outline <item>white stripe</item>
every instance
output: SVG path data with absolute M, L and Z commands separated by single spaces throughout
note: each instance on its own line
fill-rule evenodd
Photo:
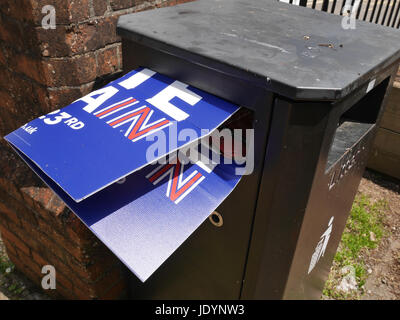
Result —
M 203 175 L 199 180 L 195 183 L 179 197 L 175 202 L 175 204 L 177 204 L 187 196 L 187 194 L 191 192 L 196 186 L 202 182 L 205 178 Z
M 140 116 L 140 113 L 139 115 L 135 116 L 124 121 L 119 124 L 121 125 L 127 123 L 127 122 L 132 121 L 132 123 L 131 124 L 126 132 L 125 132 L 124 136 L 127 137 L 130 133 Z M 113 127 L 115 128 L 119 126 L 120 125 L 116 125 L 116 126 Z M 131 120 L 135 120 L 133 121 Z
M 138 101 L 134 101 L 136 102 L 133 102 L 127 105 L 114 110 L 104 115 L 99 117 L 99 119 L 102 119 L 117 112 L 119 112 L 119 111 L 129 107 L 138 103 L 140 102 Z
M 170 122 L 160 127 L 155 130 L 150 131 L 143 135 L 132 140 L 130 141 L 134 142 L 149 135 L 154 133 L 155 132 L 160 130 L 173 124 L 171 123 L 173 122 Z
M 95 112 L 94 115 L 96 115 L 102 112 L 115 106 L 119 104 L 121 104 L 129 100 L 133 99 L 133 97 L 130 97 L 126 99 L 118 102 L 112 105 L 108 106 L 104 108 L 99 111 Z
M 144 177 L 148 178 L 146 179 L 148 179 L 157 172 L 162 168 L 160 167 L 162 167 L 166 164 L 160 164 L 160 165 Z
M 182 181 L 183 173 L 184 169 L 184 165 L 181 164 L 181 171 L 178 178 L 177 188 L 176 192 L 177 191 L 183 187 L 190 179 L 198 173 L 198 171 L 196 170 L 192 172 L 189 176 Z
M 116 128 L 129 122 L 133 121 L 133 123 L 137 123 L 136 122 L 140 116 L 140 115 L 140 114 L 133 117 L 127 119 L 113 126 L 113 128 Z M 126 134 L 125 135 L 126 137 Z
M 131 114 L 146 107 L 147 106 L 144 106 L 140 107 L 136 109 L 127 112 L 121 115 L 106 122 L 107 124 L 108 122 L 108 124 L 113 122 L 129 114 Z
M 155 185 L 159 183 L 167 174 L 171 174 L 171 170 L 173 172 L 174 167 L 169 168 L 165 173 L 163 173 L 155 182 L 154 180 L 153 185 Z M 171 181 L 171 176 L 170 179 Z

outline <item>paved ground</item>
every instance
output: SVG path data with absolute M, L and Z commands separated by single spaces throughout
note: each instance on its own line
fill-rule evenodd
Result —
M 371 272 L 364 287 L 367 293 L 362 298 L 368 300 L 375 299 L 396 300 L 400 299 L 400 181 L 386 178 L 378 174 L 370 172 L 366 172 L 358 190 L 376 200 L 385 199 L 388 205 L 384 222 L 387 235 L 381 242 L 377 248 L 372 251 L 369 255 L 363 257 L 365 262 L 369 267 Z

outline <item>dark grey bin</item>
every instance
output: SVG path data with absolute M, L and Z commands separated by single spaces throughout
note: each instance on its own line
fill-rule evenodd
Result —
M 216 227 L 208 220 L 143 284 L 132 275 L 131 294 L 132 298 L 194 299 L 319 299 L 363 172 L 379 118 L 399 63 L 400 53 L 400 34 L 397 30 L 358 21 L 355 30 L 344 30 L 341 25 L 342 17 L 273 1 L 201 0 L 181 5 L 123 16 L 118 21 L 118 32 L 122 39 L 124 72 L 143 66 L 204 90 L 251 110 L 255 132 L 255 169 L 253 174 L 244 177 L 234 191 L 217 210 L 223 217 L 223 227 Z

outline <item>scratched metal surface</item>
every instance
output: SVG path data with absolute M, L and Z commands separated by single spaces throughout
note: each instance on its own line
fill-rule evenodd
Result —
M 375 124 L 357 122 L 345 121 L 337 130 L 335 134 L 334 139 L 330 151 L 328 155 L 327 164 L 326 168 L 329 168 L 338 160 L 360 140 Z
M 194 2 L 171 7 L 126 15 L 119 18 L 118 31 L 122 36 L 202 65 L 252 81 L 256 84 L 293 99 L 335 100 L 346 95 L 352 90 L 372 78 L 376 72 L 398 60 L 400 56 L 400 31 L 364 22 L 357 21 L 355 30 L 344 30 L 341 25 L 342 17 L 310 9 L 267 0 L 199 0 Z

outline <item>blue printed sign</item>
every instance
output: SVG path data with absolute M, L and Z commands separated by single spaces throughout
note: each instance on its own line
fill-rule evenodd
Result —
M 149 165 L 137 172 L 130 175 L 123 181 L 115 183 L 81 202 L 76 202 L 68 196 L 65 192 L 30 160 L 17 150 L 20 155 L 43 180 L 115 255 L 144 283 L 161 265 L 204 221 L 234 189 L 241 177 L 235 174 L 235 165 L 223 164 L 223 158 L 220 164 L 212 165 L 200 162 L 184 165 L 178 160 L 174 163 Z
M 198 139 L 216 128 L 233 114 L 239 108 L 228 102 L 147 69 L 139 69 L 80 99 L 63 109 L 33 120 L 5 137 L 23 159 L 66 204 L 121 260 L 143 282 L 186 240 L 232 191 L 241 178 L 236 173 L 237 164 L 227 164 L 220 152 L 209 147 L 205 142 L 208 138 Z M 169 154 L 167 162 L 149 162 L 146 154 L 154 142 L 146 138 L 161 132 L 167 137 L 167 146 L 154 158 L 159 158 Z M 178 136 L 190 128 L 197 136 L 188 136 L 183 139 L 172 139 L 174 135 Z M 184 152 L 184 146 L 191 146 L 191 153 Z M 176 154 L 170 152 L 180 149 Z
M 32 121 L 6 136 L 5 139 L 16 147 L 30 159 L 76 201 L 80 201 L 118 180 L 148 164 L 148 153 L 154 141 L 145 138 L 150 135 L 155 136 L 161 131 L 166 139 L 165 150 L 157 150 L 153 159 L 161 157 L 195 140 L 179 134 L 189 129 L 199 137 L 216 128 L 236 111 L 238 107 L 226 101 L 147 69 L 141 69 L 130 73 L 102 88 L 87 95 L 68 106 Z

